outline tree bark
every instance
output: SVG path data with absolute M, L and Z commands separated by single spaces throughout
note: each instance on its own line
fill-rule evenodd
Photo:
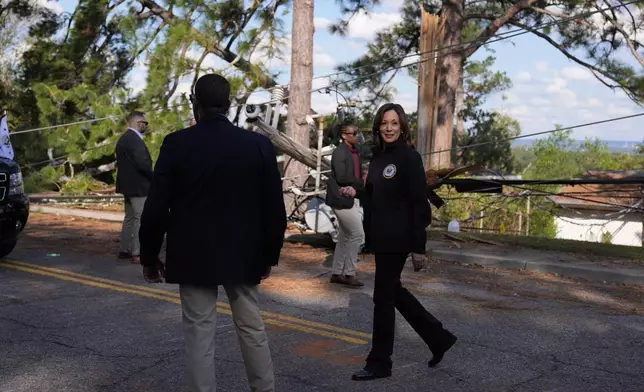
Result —
M 287 135 L 296 143 L 302 146 L 309 146 L 310 127 L 306 120 L 311 108 L 311 94 L 313 73 L 314 23 L 314 0 L 294 0 L 293 5 L 292 40 L 291 67 L 291 74 L 288 104 Z M 306 166 L 296 161 L 292 161 L 288 166 L 285 174 L 286 178 L 293 179 L 293 182 L 285 181 L 284 185 L 288 186 L 293 183 L 302 186 L 307 177 L 307 170 Z M 294 204 L 288 197 L 286 201 L 287 213 L 293 210 Z
M 454 122 L 456 94 L 462 74 L 463 53 L 449 48 L 461 44 L 464 21 L 464 12 L 465 0 L 444 0 L 441 12 L 446 21 L 446 25 L 443 46 L 448 48 L 440 52 L 440 75 L 437 124 L 434 138 L 433 151 L 442 151 L 431 155 L 430 168 L 437 169 L 451 165 L 451 155 L 453 128 Z
M 464 120 L 462 111 L 465 109 L 464 79 L 463 71 L 461 71 L 459 82 L 459 86 L 456 93 L 455 112 L 457 124 L 457 135 L 460 136 L 464 134 Z

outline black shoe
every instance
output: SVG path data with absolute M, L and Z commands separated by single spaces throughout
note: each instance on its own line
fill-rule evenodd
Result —
M 446 335 L 443 341 L 436 348 L 432 349 L 433 357 L 432 359 L 428 361 L 428 367 L 432 368 L 439 364 L 442 360 L 444 355 L 457 341 L 457 337 L 450 332 L 445 329 Z
M 122 252 L 122 251 L 118 253 L 118 259 L 131 259 L 132 255 L 128 252 Z
M 378 379 L 391 377 L 391 370 L 385 371 L 373 371 L 369 369 L 365 368 L 357 372 L 352 375 L 352 380 L 357 381 L 366 381 Z

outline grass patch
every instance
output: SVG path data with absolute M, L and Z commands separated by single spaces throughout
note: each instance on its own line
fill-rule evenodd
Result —
M 523 247 L 540 250 L 545 250 L 569 253 L 578 253 L 590 256 L 625 259 L 644 261 L 644 252 L 641 247 L 619 245 L 602 243 L 581 241 L 528 236 L 520 236 L 486 233 L 462 233 L 448 233 L 462 239 L 467 242 L 478 243 L 469 237 L 470 236 L 506 245 Z M 448 239 L 442 232 L 432 231 L 429 234 L 429 239 L 434 240 L 444 240 Z

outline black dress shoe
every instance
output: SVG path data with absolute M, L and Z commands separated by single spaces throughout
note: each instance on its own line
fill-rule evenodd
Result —
M 391 370 L 385 371 L 374 371 L 366 368 L 357 372 L 352 375 L 352 380 L 357 381 L 364 381 L 375 380 L 375 379 L 391 377 Z
M 445 338 L 441 342 L 436 348 L 432 349 L 433 357 L 432 359 L 428 361 L 428 367 L 432 368 L 439 364 L 442 360 L 444 355 L 457 341 L 457 337 L 450 332 L 445 330 L 446 334 Z

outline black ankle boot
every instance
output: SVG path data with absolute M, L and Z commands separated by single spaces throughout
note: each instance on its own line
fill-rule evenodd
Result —
M 457 341 L 457 337 L 450 332 L 445 330 L 446 333 L 444 337 L 436 347 L 431 349 L 433 354 L 433 358 L 428 361 L 428 367 L 432 368 L 439 364 L 442 360 L 444 355 Z

